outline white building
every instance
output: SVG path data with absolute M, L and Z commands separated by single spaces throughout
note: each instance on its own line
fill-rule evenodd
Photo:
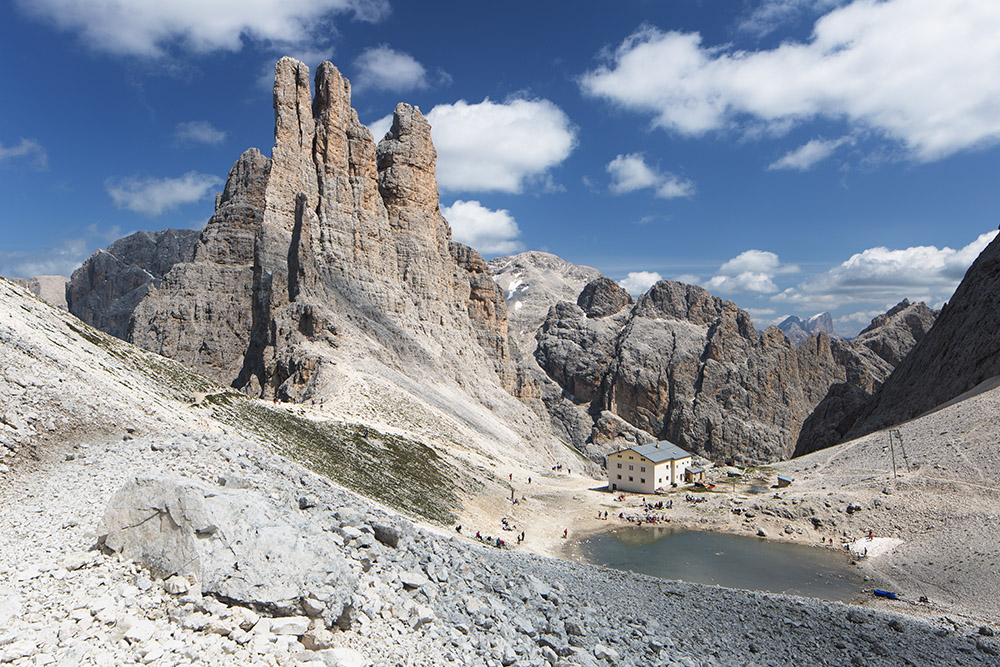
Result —
M 627 448 L 610 454 L 606 458 L 606 467 L 608 475 L 608 487 L 610 491 L 626 491 L 644 493 L 653 493 L 659 489 L 683 483 L 685 471 L 692 465 L 692 455 L 669 441 L 660 441 L 655 443 Z

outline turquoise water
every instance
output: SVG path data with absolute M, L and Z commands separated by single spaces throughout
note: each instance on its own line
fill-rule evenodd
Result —
M 668 528 L 626 527 L 593 536 L 578 545 L 582 556 L 589 562 L 618 569 L 635 571 L 667 579 L 819 598 L 834 601 L 848 601 L 858 595 L 863 587 L 862 575 L 850 565 L 847 554 L 824 548 L 769 541 L 754 537 Z

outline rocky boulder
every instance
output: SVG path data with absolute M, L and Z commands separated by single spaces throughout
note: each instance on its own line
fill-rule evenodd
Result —
M 305 612 L 322 617 L 328 626 L 333 626 L 350 600 L 358 582 L 342 552 L 343 540 L 314 522 L 310 513 L 279 505 L 250 490 L 235 491 L 212 489 L 181 479 L 137 479 L 123 486 L 110 501 L 99 530 L 99 545 L 145 566 L 155 577 L 193 586 L 194 591 L 251 606 L 258 606 L 287 616 Z

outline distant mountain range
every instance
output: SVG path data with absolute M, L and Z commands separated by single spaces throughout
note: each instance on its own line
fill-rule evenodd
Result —
M 833 338 L 839 337 L 834 333 L 832 317 L 829 312 L 821 312 L 805 320 L 803 320 L 796 316 L 789 316 L 776 326 L 798 347 L 811 336 L 824 333 Z
M 445 412 L 499 447 L 528 448 L 554 456 L 563 441 L 596 462 L 623 444 L 665 439 L 716 461 L 767 462 L 834 444 L 896 365 L 931 326 L 935 314 L 922 304 L 899 304 L 852 342 L 836 337 L 829 312 L 757 330 L 747 312 L 701 288 L 662 280 L 636 300 L 594 268 L 576 266 L 548 253 L 532 252 L 485 262 L 475 250 L 455 242 L 440 210 L 429 124 L 415 107 L 398 105 L 391 130 L 377 143 L 350 107 L 350 86 L 328 62 L 318 70 L 313 93 L 303 63 L 284 57 L 275 69 L 275 144 L 269 158 L 251 147 L 235 162 L 211 219 L 200 233 L 139 233 L 95 254 L 73 276 L 67 288 L 70 311 L 96 327 L 185 364 L 252 396 L 296 402 L 334 400 L 364 412 L 416 401 L 426 412 Z

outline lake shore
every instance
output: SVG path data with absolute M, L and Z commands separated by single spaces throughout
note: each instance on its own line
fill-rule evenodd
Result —
M 844 553 L 867 581 L 853 602 L 871 608 L 894 610 L 930 619 L 952 616 L 976 623 L 1000 621 L 997 610 L 981 600 L 950 593 L 942 571 L 901 567 L 912 560 L 941 558 L 941 550 L 950 546 L 922 540 L 911 527 L 948 502 L 943 495 L 888 482 L 884 475 L 853 486 L 837 477 L 824 477 L 816 467 L 808 473 L 802 469 L 815 466 L 810 457 L 760 469 L 738 480 L 718 476 L 715 489 L 707 491 L 682 488 L 654 496 L 628 493 L 621 502 L 607 490 L 606 482 L 585 473 L 545 470 L 518 470 L 508 479 L 518 501 L 471 503 L 462 531 L 465 536 L 499 537 L 516 550 L 567 560 L 585 561 L 578 544 L 594 534 L 636 524 L 620 519 L 618 515 L 644 517 L 646 502 L 673 501 L 671 509 L 655 510 L 657 515 L 668 519 L 671 527 L 733 534 L 824 548 Z M 777 474 L 791 473 L 799 477 L 791 488 L 775 489 Z M 889 601 L 871 594 L 874 588 L 887 588 L 899 593 L 901 599 Z M 980 586 L 987 599 L 997 596 L 987 577 Z M 865 544 L 871 535 L 881 547 L 866 553 Z M 506 517 L 513 530 L 503 532 L 501 519 Z M 526 540 L 518 545 L 516 536 L 523 532 Z M 851 546 L 857 544 L 857 553 L 851 555 Z

